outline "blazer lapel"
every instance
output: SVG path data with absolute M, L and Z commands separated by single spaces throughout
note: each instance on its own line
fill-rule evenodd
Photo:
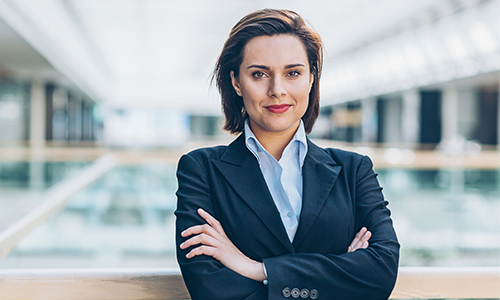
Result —
M 250 151 L 246 147 L 243 133 L 234 142 L 230 144 L 220 160 L 212 160 L 214 164 L 228 182 L 238 194 L 257 215 L 266 226 L 285 247 L 291 252 L 295 252 L 282 223 L 280 215 L 276 207 L 256 159 Z
M 322 209 L 323 205 L 331 191 L 336 180 L 340 172 L 342 167 L 335 162 L 325 151 L 313 143 L 308 138 L 308 152 L 302 169 L 303 179 L 303 201 L 299 224 L 293 243 L 295 249 L 298 247 L 305 237 Z

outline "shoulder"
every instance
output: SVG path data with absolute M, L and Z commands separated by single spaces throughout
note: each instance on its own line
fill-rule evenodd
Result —
M 322 149 L 326 152 L 333 158 L 337 161 L 341 162 L 352 161 L 359 161 L 363 159 L 364 155 L 357 153 L 358 152 L 349 151 L 337 148 L 320 148 Z
M 316 153 L 320 152 L 324 153 L 334 161 L 334 165 L 338 165 L 342 167 L 344 171 L 352 174 L 365 173 L 373 169 L 373 164 L 371 160 L 368 156 L 356 152 L 335 148 L 323 148 L 309 141 L 309 149 Z
M 180 158 L 177 165 L 177 175 L 180 183 L 184 178 L 199 178 L 200 181 L 204 181 L 207 180 L 207 176 L 212 173 L 212 164 L 213 160 L 219 160 L 227 148 L 227 146 L 215 146 L 217 147 L 203 148 L 197 149 L 183 155 Z
M 336 163 L 336 164 L 345 166 L 346 165 L 358 165 L 365 161 L 372 163 L 369 157 L 365 155 L 355 152 L 341 149 L 337 148 L 324 148 L 317 145 L 309 140 L 309 149 L 313 151 L 313 152 L 318 151 L 325 153 L 333 159 Z
M 183 155 L 182 154 L 181 160 L 190 159 L 196 161 L 201 164 L 204 164 L 212 160 L 219 160 L 227 150 L 228 146 L 222 145 L 218 146 L 210 147 L 196 149 L 191 151 L 190 152 Z
M 245 144 L 244 136 L 240 134 L 235 140 L 228 145 L 222 145 L 213 147 L 201 148 L 192 151 L 182 156 L 180 162 L 184 159 L 190 158 L 197 161 L 198 163 L 207 165 L 211 162 L 216 161 L 223 161 L 235 164 L 237 164 L 243 160 L 250 153 L 246 147 Z

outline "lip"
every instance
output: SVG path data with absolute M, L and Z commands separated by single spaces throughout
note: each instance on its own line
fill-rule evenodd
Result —
M 266 106 L 265 108 L 272 113 L 279 114 L 286 112 L 290 107 L 292 105 L 286 104 L 283 104 L 279 105 L 274 105 Z

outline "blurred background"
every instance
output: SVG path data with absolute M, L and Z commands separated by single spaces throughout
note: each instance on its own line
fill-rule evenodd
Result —
M 372 158 L 390 208 L 402 247 L 401 266 L 500 266 L 500 113 L 499 96 L 500 74 L 500 0 L 339 0 L 240 1 L 218 0 L 177 1 L 157 0 L 0 0 L 0 268 L 74 268 L 175 267 L 174 216 L 176 201 L 176 164 L 181 154 L 198 147 L 229 143 L 234 137 L 221 130 L 222 119 L 219 96 L 210 82 L 212 69 L 232 26 L 247 13 L 264 8 L 285 8 L 295 10 L 309 21 L 322 37 L 326 48 L 324 71 L 321 83 L 321 114 L 310 136 L 321 146 L 342 148 L 366 154 Z

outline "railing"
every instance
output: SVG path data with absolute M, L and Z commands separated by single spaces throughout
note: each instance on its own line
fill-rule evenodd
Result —
M 400 167 L 416 169 L 439 169 L 452 167 L 482 169 L 500 169 L 500 148 L 496 149 L 492 148 L 475 153 L 469 154 L 465 153 L 452 155 L 433 150 L 408 149 L 403 151 L 404 145 L 356 144 L 322 140 L 314 140 L 320 147 L 327 147 L 340 148 L 357 152 L 370 156 L 376 168 L 395 168 Z M 127 149 L 115 150 L 104 148 L 82 147 L 66 147 L 55 144 L 50 147 L 40 148 L 13 146 L 3 146 L 0 140 L 0 159 L 11 161 L 25 161 L 38 157 L 47 161 L 66 161 L 83 160 L 92 161 L 106 154 L 113 154 L 119 164 L 136 164 L 151 161 L 158 161 L 172 163 L 176 163 L 182 154 L 197 148 L 214 146 L 227 143 L 224 141 L 193 142 L 180 149 Z M 396 148 L 379 148 L 380 146 L 394 147 Z
M 491 299 L 500 298 L 500 267 L 453 268 L 410 267 L 404 267 L 399 269 L 399 275 L 391 299 L 441 299 L 452 298 L 459 299 L 474 298 Z
M 0 232 L 0 259 L 8 254 L 17 244 L 21 239 L 37 226 L 65 206 L 69 197 L 92 183 L 98 178 L 113 168 L 116 164 L 116 158 L 110 154 L 97 159 L 94 164 L 75 176 L 66 179 L 47 190 L 43 196 L 44 202 L 11 225 L 5 230 Z
M 29 299 L 60 300 L 104 300 L 108 299 L 121 300 L 147 300 L 190 299 L 178 269 L 85 269 L 45 270 L 0 270 L 0 299 L 6 300 Z M 443 299 L 450 298 L 459 299 L 474 298 L 491 299 L 500 298 L 500 267 L 458 268 L 402 267 L 400 271 L 391 299 Z

